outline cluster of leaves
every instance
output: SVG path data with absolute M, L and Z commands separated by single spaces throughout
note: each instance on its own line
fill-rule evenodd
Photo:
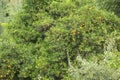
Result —
M 96 2 L 91 0 L 73 0 L 75 1 L 69 0 L 62 0 L 64 1 L 58 0 L 25 0 L 24 3 L 23 8 L 20 13 L 19 13 L 14 17 L 15 19 L 10 24 L 8 28 L 9 33 L 7 33 L 11 35 L 5 35 L 1 38 L 0 55 L 0 63 L 1 61 L 0 68 L 0 78 L 3 79 L 16 80 L 20 79 L 25 80 L 31 80 L 35 79 L 35 80 L 39 77 L 38 76 L 42 78 L 44 80 L 48 79 L 52 80 L 60 80 L 66 77 L 68 72 L 69 63 L 68 58 L 70 59 L 73 64 L 73 65 L 77 65 L 76 62 L 76 58 L 79 53 L 83 58 L 89 58 L 87 57 L 93 54 L 102 54 L 106 48 L 107 47 L 105 44 L 108 37 L 114 33 L 116 33 L 115 35 L 119 36 L 120 23 L 120 19 L 116 16 L 115 15 L 105 11 L 101 10 L 100 10 L 95 6 Z M 90 68 L 86 71 L 86 67 L 82 66 L 84 71 L 85 69 L 85 74 L 80 72 L 81 76 L 83 75 L 87 75 L 87 73 L 91 69 L 94 76 L 94 72 L 101 75 L 103 77 L 107 77 L 103 75 L 100 74 L 108 74 L 110 77 L 112 70 L 110 69 L 109 68 L 108 73 L 103 71 L 109 67 L 102 68 L 104 67 L 94 66 L 94 64 L 93 63 L 92 70 L 90 64 L 86 66 L 90 66 Z M 111 61 L 107 62 L 111 65 L 113 65 Z M 116 60 L 115 62 L 120 60 L 119 59 L 120 55 Z M 113 61 L 116 58 L 112 58 Z M 109 80 L 109 77 L 105 78 Z M 118 43 L 115 45 L 120 45 Z M 118 67 L 120 65 L 117 65 L 117 69 Z M 118 46 L 118 50 L 119 50 L 119 46 Z M 96 80 L 96 76 L 95 74 L 95 78 Z M 83 78 L 87 78 L 85 77 L 83 76 Z M 91 77 L 88 79 L 92 79 Z M 117 41 L 119 42 L 118 38 Z M 118 63 L 113 64 L 115 65 Z M 102 71 L 104 72 L 99 72 Z
M 106 54 L 106 56 L 105 60 L 112 68 L 116 68 L 119 69 L 120 65 L 120 61 L 119 56 L 120 58 L 120 52 L 110 52 Z

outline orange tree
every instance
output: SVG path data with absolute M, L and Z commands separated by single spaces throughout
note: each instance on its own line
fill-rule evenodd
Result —
M 43 51 L 46 55 L 46 59 L 48 60 L 48 64 L 45 66 L 43 66 L 47 68 L 45 69 L 41 69 L 46 71 L 45 75 L 46 74 L 53 76 L 61 76 L 61 74 L 66 74 L 66 70 L 68 66 L 67 53 L 69 54 L 69 57 L 74 64 L 75 62 L 76 56 L 79 54 L 81 54 L 84 58 L 92 54 L 97 54 L 104 53 L 105 45 L 105 43 L 109 35 L 113 33 L 115 31 L 117 31 L 118 34 L 119 28 L 119 24 L 120 26 L 119 19 L 118 20 L 117 17 L 112 14 L 106 13 L 108 12 L 101 11 L 97 9 L 93 6 L 89 5 L 86 6 L 82 7 L 79 9 L 68 15 L 61 18 L 57 19 L 56 24 L 55 26 L 50 28 L 50 30 L 45 33 L 46 37 L 44 40 L 44 46 L 41 47 L 44 47 L 40 50 Z M 39 68 L 41 66 L 40 64 Z M 41 73 L 42 75 L 42 72 Z
M 120 24 L 119 19 L 113 14 L 97 9 L 94 1 L 90 0 L 74 0 L 76 1 L 68 0 L 61 1 L 57 0 L 47 0 L 49 1 L 43 0 L 25 0 L 23 7 L 21 11 L 10 24 L 9 28 L 9 32 L 14 40 L 14 41 L 11 45 L 11 41 L 7 38 L 8 40 L 6 41 L 5 42 L 6 38 L 2 39 L 1 44 L 2 42 L 2 46 L 0 48 L 1 53 L 0 56 L 0 62 L 1 60 L 0 68 L 1 74 L 1 79 L 18 80 L 18 79 L 29 80 L 41 78 L 44 80 L 47 79 L 60 80 L 67 76 L 67 70 L 69 66 L 68 61 L 68 57 L 75 66 L 76 62 L 76 57 L 79 53 L 84 58 L 92 54 L 100 54 L 104 52 L 104 45 L 107 37 L 113 33 L 115 32 L 119 33 L 119 29 Z

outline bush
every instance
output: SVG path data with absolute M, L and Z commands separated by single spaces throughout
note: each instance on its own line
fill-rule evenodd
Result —
M 1 39 L 2 46 L 1 44 L 0 48 L 0 59 L 1 63 L 0 66 L 0 70 L 2 71 L 0 75 L 2 75 L 1 79 L 11 79 L 9 80 L 16 79 L 24 79 L 22 80 L 30 79 L 28 80 L 37 79 L 39 75 L 43 80 L 47 79 L 60 80 L 64 78 L 64 76 L 67 76 L 68 68 L 69 67 L 68 60 L 68 55 L 67 55 L 69 52 L 69 57 L 74 66 L 75 64 L 76 66 L 76 57 L 79 53 L 82 57 L 86 58 L 90 55 L 95 54 L 99 54 L 103 53 L 106 47 L 105 43 L 110 34 L 111 35 L 116 32 L 118 34 L 114 34 L 118 36 L 119 36 L 119 28 L 120 30 L 119 24 L 120 26 L 119 18 L 113 14 L 100 10 L 98 10 L 95 4 L 95 2 L 91 1 L 85 0 L 84 4 L 81 4 L 81 1 L 76 0 L 74 1 L 70 0 L 66 1 L 52 0 L 47 1 L 45 0 L 35 0 L 37 1 L 29 0 L 25 0 L 25 2 L 23 8 L 20 13 L 16 14 L 15 20 L 12 20 L 9 27 L 8 26 L 9 31 L 8 34 L 12 37 L 5 36 Z M 105 65 L 105 69 L 103 69 L 97 65 L 98 69 L 96 67 L 92 66 L 94 68 L 90 71 L 93 71 L 93 73 L 97 73 L 104 77 L 99 71 L 102 70 L 104 75 L 105 74 L 111 75 L 111 71 L 108 70 L 108 73 L 107 73 L 103 71 L 107 68 Z M 108 77 L 105 79 L 109 79 Z M 85 74 L 87 74 L 86 71 Z M 91 70 L 91 65 L 90 68 Z M 96 74 L 95 77 L 96 79 Z
M 46 59 L 47 59 L 47 64 L 43 66 L 48 68 L 41 72 L 41 74 L 46 71 L 45 75 L 46 75 L 46 73 L 48 78 L 53 77 L 56 79 L 60 79 L 62 78 L 61 75 L 66 75 L 68 66 L 67 55 L 68 52 L 70 54 L 70 58 L 74 64 L 75 60 L 76 62 L 75 57 L 78 55 L 76 54 L 81 54 L 84 58 L 92 54 L 99 54 L 104 53 L 106 40 L 109 36 L 110 35 L 116 31 L 118 32 L 120 23 L 119 24 L 119 20 L 114 14 L 110 14 L 106 12 L 98 10 L 98 9 L 94 7 L 96 6 L 86 5 L 74 11 L 74 13 L 71 12 L 71 13 L 66 16 L 58 18 L 55 22 L 55 26 L 52 26 L 45 34 L 46 37 L 45 37 L 43 45 L 40 52 L 44 54 Z M 40 64 L 39 68 L 41 66 Z M 47 66 L 50 65 L 52 66 Z M 38 60 L 40 60 L 39 58 Z

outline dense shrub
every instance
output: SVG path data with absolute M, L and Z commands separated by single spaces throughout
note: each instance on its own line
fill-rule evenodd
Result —
M 83 58 L 87 58 L 91 55 L 93 54 L 95 55 L 104 53 L 108 45 L 106 45 L 106 41 L 109 39 L 112 34 L 114 34 L 114 36 L 119 36 L 120 23 L 120 19 L 116 16 L 115 15 L 102 10 L 99 10 L 96 6 L 94 1 L 90 0 L 84 0 L 86 1 L 78 0 L 73 1 L 71 0 L 64 1 L 54 0 L 35 0 L 37 1 L 31 0 L 25 0 L 24 3 L 23 9 L 18 13 L 10 23 L 8 30 L 9 38 L 8 35 L 4 35 L 4 37 L 1 37 L 0 56 L 0 62 L 1 60 L 0 68 L 1 74 L 0 72 L 1 79 L 5 79 L 16 80 L 20 79 L 25 80 L 35 80 L 39 77 L 44 80 L 46 79 L 55 80 L 60 80 L 65 78 L 63 77 L 68 75 L 68 71 L 69 63 L 68 58 L 70 59 L 72 64 L 76 65 L 77 61 L 76 58 L 79 53 Z M 101 75 L 101 72 L 99 72 L 101 69 L 103 74 L 107 74 L 110 76 L 112 71 L 111 68 L 105 66 L 105 69 L 102 68 L 104 67 L 94 66 L 94 63 L 91 70 L 93 73 L 97 73 L 100 74 L 104 79 L 104 75 Z M 104 72 L 107 68 L 109 68 L 108 73 Z M 119 38 L 114 40 L 119 41 Z M 82 76 L 83 75 L 85 74 L 80 72 Z M 105 79 L 109 79 L 108 77 Z M 84 71 L 86 68 L 85 66 Z M 87 74 L 87 72 L 84 73 Z
M 74 61 L 77 54 L 80 54 L 85 57 L 89 55 L 94 54 L 104 53 L 105 45 L 105 43 L 110 34 L 115 31 L 119 30 L 119 23 L 118 18 L 117 20 L 115 16 L 106 12 L 100 11 L 93 7 L 92 9 L 89 7 L 92 7 L 88 5 L 81 8 L 75 12 L 70 14 L 70 15 L 64 17 L 57 20 L 57 22 L 55 26 L 50 28 L 50 30 L 46 32 L 46 38 L 45 38 L 44 42 L 47 45 L 41 46 L 46 49 L 45 50 L 44 52 L 46 52 L 48 58 L 49 55 L 50 60 L 48 60 L 51 65 L 57 64 L 58 66 L 62 66 L 59 68 L 56 66 L 50 66 L 50 70 L 54 69 L 53 70 L 54 72 L 59 70 L 61 71 L 61 67 L 65 68 L 67 69 L 68 65 L 67 58 L 67 54 L 65 53 L 69 53 L 70 54 L 70 58 L 73 62 Z M 50 73 L 49 69 L 48 67 L 48 72 L 51 74 L 53 74 L 53 72 Z M 54 73 L 55 76 L 58 73 Z M 62 72 L 65 72 L 64 69 Z M 112 16 L 112 20 L 111 18 L 110 16 Z M 61 74 L 59 71 L 59 75 Z M 117 24 L 117 25 L 114 24 L 118 23 Z M 42 51 L 44 50 L 40 50 Z

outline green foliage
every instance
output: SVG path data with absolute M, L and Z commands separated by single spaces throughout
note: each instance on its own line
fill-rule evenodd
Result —
M 4 30 L 2 26 L 0 24 L 0 36 L 2 34 Z
M 117 64 L 119 60 L 118 56 L 115 60 L 115 56 L 110 56 L 111 60 L 107 60 L 109 67 L 105 64 L 91 63 L 88 62 L 83 60 L 78 66 L 77 63 L 76 57 L 77 57 L 79 53 L 83 58 L 88 58 L 90 59 L 92 54 L 93 55 L 103 54 L 107 48 L 106 42 L 110 37 L 111 39 L 111 35 L 116 36 L 120 36 L 119 32 L 120 28 L 120 19 L 116 16 L 106 11 L 100 10 L 98 8 L 95 1 L 89 0 L 74 0 L 76 1 L 70 0 L 62 0 L 64 1 L 56 0 L 25 0 L 23 5 L 23 9 L 19 12 L 9 24 L 9 26 L 4 33 L 8 33 L 4 35 L 0 38 L 1 42 L 0 51 L 0 63 L 1 61 L 0 68 L 0 73 L 1 79 L 18 80 L 18 79 L 23 80 L 35 80 L 39 78 L 43 79 L 44 80 L 48 79 L 53 80 L 60 80 L 65 78 L 68 74 L 68 69 L 70 65 L 68 59 L 70 59 L 72 64 L 78 67 L 81 67 L 83 68 L 77 68 L 79 75 L 77 75 L 78 79 L 80 74 L 80 77 L 86 80 L 89 79 L 97 79 L 99 78 L 105 80 L 109 80 L 110 78 L 114 79 L 120 77 L 116 75 L 116 77 L 115 78 L 111 76 L 113 71 L 115 71 L 114 68 L 119 68 L 119 64 L 118 66 Z M 115 39 L 116 45 L 119 47 L 119 39 Z M 74 80 L 74 75 L 72 75 L 68 77 L 68 79 L 70 78 Z M 101 57 L 102 56 L 97 56 L 100 61 Z M 82 75 L 87 75 L 88 73 L 88 77 Z M 6 26 L 6 24 L 2 25 Z M 119 48 L 117 49 L 119 52 Z M 86 63 L 85 65 L 82 63 Z M 94 60 L 95 58 L 92 57 Z M 70 72 L 73 73 L 75 72 Z
M 11 37 L 8 38 L 8 35 L 6 38 L 5 36 L 1 39 L 0 40 L 0 64 L 1 62 L 0 67 L 0 77 L 1 75 L 0 79 L 4 79 L 7 80 L 5 79 L 13 80 L 17 80 L 19 76 L 19 79 L 22 79 L 34 77 L 35 76 L 28 77 L 32 74 L 31 72 L 36 68 L 34 67 L 35 63 L 36 55 L 34 55 L 35 51 L 34 53 L 35 49 L 31 48 L 33 47 L 33 44 L 27 44 L 29 45 L 21 44 L 15 44 L 17 43 L 13 41 Z M 29 48 L 26 47 L 29 46 Z
M 112 68 L 116 68 L 119 69 L 120 67 L 120 61 L 119 60 L 120 56 L 120 52 L 110 52 L 106 53 L 105 57 L 105 61 L 107 61 L 107 62 Z

